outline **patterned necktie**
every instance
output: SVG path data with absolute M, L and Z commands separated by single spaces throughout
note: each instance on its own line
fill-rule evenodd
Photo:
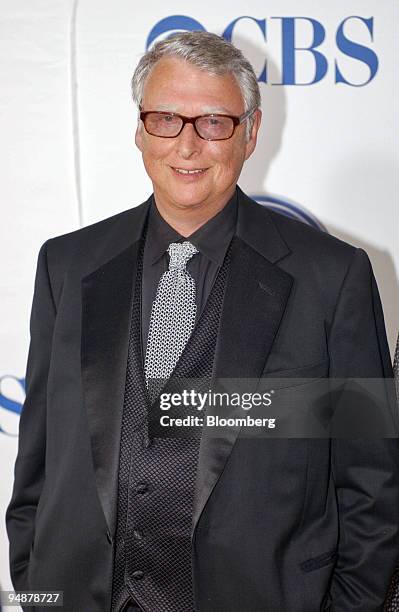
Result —
M 153 399 L 159 384 L 164 382 L 169 377 L 181 355 L 193 329 L 196 315 L 195 282 L 186 269 L 187 262 L 199 251 L 188 241 L 181 243 L 171 243 L 168 248 L 170 258 L 168 270 L 163 273 L 159 282 L 155 299 L 152 306 L 144 368 L 147 388 L 149 388 L 149 380 L 158 379 L 158 382 L 151 383 L 151 390 L 150 395 Z

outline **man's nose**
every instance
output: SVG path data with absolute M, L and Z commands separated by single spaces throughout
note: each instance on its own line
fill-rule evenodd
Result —
M 183 128 L 181 132 L 177 138 L 177 146 L 178 152 L 182 158 L 187 159 L 191 157 L 200 151 L 202 139 L 197 134 L 193 124 L 186 123 Z

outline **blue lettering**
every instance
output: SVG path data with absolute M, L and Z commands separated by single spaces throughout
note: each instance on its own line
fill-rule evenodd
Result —
M 282 83 L 275 83 L 272 85 L 311 85 L 323 79 L 326 74 L 328 68 L 328 64 L 324 55 L 315 49 L 322 44 L 325 38 L 325 30 L 322 24 L 316 20 L 306 17 L 273 17 L 273 19 L 281 19 L 282 23 Z M 313 54 L 315 62 L 315 75 L 312 81 L 305 83 L 300 83 L 296 82 L 295 60 L 297 51 L 307 51 Z M 313 32 L 313 40 L 310 46 L 306 47 L 296 47 L 295 42 L 295 24 L 298 19 L 306 20 L 312 24 Z
M 224 31 L 222 35 L 227 41 L 232 42 L 232 38 L 233 32 L 235 26 L 240 20 L 245 19 L 249 19 L 257 24 L 263 35 L 264 40 L 266 41 L 266 19 L 256 19 L 250 16 L 241 16 L 236 19 L 229 24 Z M 261 73 L 257 80 L 260 82 L 267 83 L 267 65 L 266 60 Z
M 366 19 L 359 16 L 352 16 L 346 18 L 340 25 L 337 30 L 336 39 L 338 49 L 348 56 L 358 60 L 366 64 L 370 70 L 370 76 L 365 82 L 358 84 L 349 82 L 342 74 L 338 66 L 337 61 L 335 61 L 335 83 L 343 83 L 355 87 L 360 87 L 369 83 L 376 75 L 378 68 L 378 58 L 376 54 L 373 50 L 358 43 L 353 42 L 346 37 L 344 31 L 344 26 L 347 21 L 351 19 L 357 19 L 365 24 L 371 36 L 371 40 L 373 41 L 373 18 Z
M 0 392 L 0 407 L 15 413 L 19 415 L 22 409 L 22 404 L 11 399 L 7 397 Z M 14 380 L 21 386 L 25 392 L 25 378 L 19 378 L 9 375 L 6 376 L 0 377 L 0 389 L 2 381 L 6 379 L 6 378 Z M 8 435 L 15 435 L 8 432 L 0 425 L 0 433 L 4 433 Z

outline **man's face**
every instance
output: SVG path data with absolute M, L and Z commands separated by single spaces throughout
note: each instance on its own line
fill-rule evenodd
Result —
M 136 144 L 141 151 L 146 170 L 153 183 L 154 192 L 157 203 L 161 208 L 170 207 L 183 209 L 200 207 L 217 211 L 229 200 L 233 193 L 244 162 L 254 151 L 261 113 L 258 109 L 255 113 L 255 119 L 249 140 L 246 137 L 246 121 L 239 125 L 230 139 L 219 141 L 207 141 L 200 138 L 191 124 L 186 124 L 180 134 L 174 138 L 163 138 L 150 135 L 145 130 L 144 125 L 140 122 L 136 134 Z M 163 58 L 154 67 L 146 81 L 141 105 L 144 111 L 169 111 L 188 116 L 197 116 L 210 113 L 219 113 L 239 116 L 245 112 L 243 100 L 239 86 L 232 75 L 211 75 L 180 59 L 174 58 Z M 190 175 L 179 173 L 179 169 L 188 170 L 201 170 L 202 172 Z

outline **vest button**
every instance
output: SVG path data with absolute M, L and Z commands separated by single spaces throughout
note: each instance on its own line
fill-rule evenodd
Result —
M 135 487 L 135 492 L 141 494 L 146 493 L 148 490 L 148 484 L 144 482 L 138 482 Z
M 144 576 L 144 572 L 140 570 L 135 570 L 132 575 L 135 580 L 141 580 Z
M 133 533 L 134 538 L 138 540 L 140 540 L 144 537 L 143 536 L 142 532 L 138 530 L 134 530 Z

